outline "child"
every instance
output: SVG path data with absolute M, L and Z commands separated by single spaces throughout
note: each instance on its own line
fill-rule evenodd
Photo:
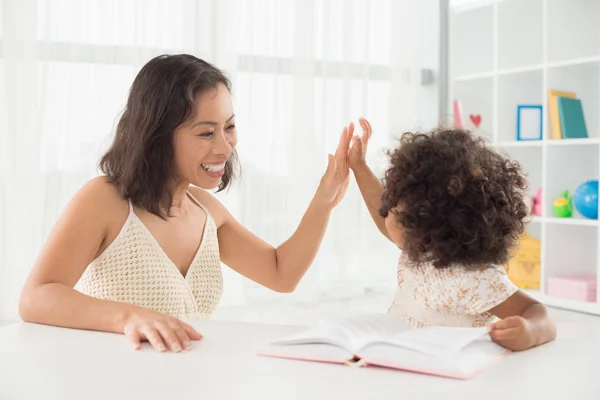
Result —
M 523 193 L 527 183 L 517 163 L 506 159 L 487 146 L 484 141 L 463 130 L 437 129 L 429 133 L 405 133 L 400 140 L 400 147 L 391 152 L 391 165 L 385 174 L 384 186 L 365 163 L 365 152 L 372 130 L 368 121 L 361 118 L 362 137 L 354 136 L 348 160 L 368 209 L 379 230 L 403 251 L 398 267 L 398 290 L 389 312 L 418 327 L 432 325 L 467 326 L 489 326 L 491 338 L 502 346 L 514 350 L 524 350 L 555 339 L 556 331 L 545 307 L 531 298 L 510 282 L 502 265 L 506 263 L 524 228 L 523 220 L 528 213 Z

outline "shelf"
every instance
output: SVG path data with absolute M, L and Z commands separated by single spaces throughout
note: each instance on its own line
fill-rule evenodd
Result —
M 525 140 L 521 141 L 512 141 L 500 142 L 495 145 L 497 146 L 508 149 L 513 148 L 535 148 L 542 147 L 544 142 L 540 140 Z
M 456 77 L 454 79 L 455 82 L 461 82 L 477 80 L 488 78 L 492 78 L 495 74 L 494 71 L 490 71 L 492 72 L 484 72 L 480 73 L 468 74 Z
M 476 133 L 491 139 L 492 147 L 519 163 L 529 182 L 527 195 L 533 197 L 541 187 L 543 216 L 528 216 L 525 220 L 525 230 L 530 236 L 541 240 L 541 290 L 531 291 L 532 296 L 549 306 L 600 315 L 600 299 L 594 303 L 574 301 L 546 295 L 546 277 L 570 274 L 600 274 L 600 220 L 587 219 L 574 206 L 572 218 L 555 218 L 553 203 L 567 189 L 572 196 L 582 183 L 600 176 L 600 23 L 600 0 L 477 0 L 452 9 L 450 14 L 449 87 L 450 113 L 453 99 L 461 100 L 464 114 L 481 114 L 483 128 Z M 552 140 L 547 100 L 548 90 L 573 91 L 582 102 L 589 138 Z M 517 105 L 543 105 L 543 140 L 517 141 Z
M 598 145 L 600 144 L 600 138 L 589 138 L 585 139 L 571 139 L 549 140 L 533 140 L 511 141 L 507 141 L 495 143 L 495 145 L 504 148 L 530 148 L 541 147 L 546 144 L 553 147 L 556 146 L 575 146 Z
M 586 57 L 574 59 L 570 59 L 562 61 L 548 63 L 547 66 L 549 68 L 556 68 L 581 65 L 595 63 L 600 63 L 600 56 L 594 56 L 592 57 Z
M 565 218 L 551 217 L 547 217 L 542 219 L 544 221 L 550 224 L 568 225 L 577 226 L 599 226 L 600 224 L 598 220 L 587 219 L 579 218 Z
M 501 76 L 504 75 L 518 74 L 528 72 L 532 72 L 537 71 L 541 72 L 543 70 L 544 66 L 540 64 L 535 64 L 537 65 L 532 65 L 520 67 L 505 69 L 501 69 L 497 71 L 497 74 Z
M 544 64 L 527 65 L 527 66 L 504 69 L 500 69 L 496 71 L 488 71 L 479 73 L 467 74 L 454 77 L 454 82 L 474 80 L 493 77 L 496 75 L 500 76 L 524 73 L 524 72 L 543 71 L 545 66 L 549 69 L 584 65 L 589 64 L 600 63 L 600 56 L 591 57 L 568 60 L 557 62 L 549 63 L 544 66 Z
M 592 145 L 596 145 L 600 144 L 600 139 L 596 138 L 588 138 L 586 139 L 564 139 L 548 140 L 547 142 L 548 146 L 579 146 Z
M 531 65 L 520 67 L 511 68 L 505 69 L 500 69 L 496 71 L 489 71 L 477 73 L 469 74 L 462 75 L 454 77 L 454 82 L 468 81 L 481 79 L 494 77 L 496 75 L 500 76 L 507 75 L 517 74 L 536 71 L 542 72 L 545 65 L 539 64 L 535 65 Z
M 550 307 L 587 313 L 596 315 L 600 315 L 600 305 L 596 302 L 584 302 L 565 299 L 547 295 L 538 290 L 524 290 L 525 292 L 538 301 Z

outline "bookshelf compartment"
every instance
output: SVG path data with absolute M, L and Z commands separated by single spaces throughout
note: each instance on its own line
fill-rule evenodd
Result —
M 551 68 L 548 69 L 548 80 L 547 89 L 575 92 L 577 98 L 581 99 L 584 116 L 589 138 L 598 138 L 600 129 L 600 117 L 599 113 L 600 109 L 600 62 L 587 63 Z
M 454 98 L 460 101 L 462 108 L 461 114 L 464 126 L 469 129 L 475 129 L 470 119 L 470 115 L 482 117 L 479 127 L 474 131 L 489 141 L 493 141 L 493 120 L 494 116 L 493 97 L 493 80 L 490 78 L 483 78 L 474 80 L 456 82 L 454 86 Z
M 600 11 L 600 1 L 596 0 L 547 0 L 547 53 L 549 62 L 555 62 L 579 58 L 599 56 L 600 52 Z
M 523 73 L 503 75 L 498 77 L 498 139 L 500 142 L 517 141 L 517 105 L 543 105 L 543 76 L 542 71 L 532 71 Z
M 452 43 L 460 43 L 460 46 L 456 46 L 450 45 L 450 52 L 452 55 L 450 59 L 450 66 L 452 70 L 452 74 L 457 76 L 488 72 L 494 70 L 494 17 L 493 8 L 489 7 L 485 7 L 466 11 L 456 15 L 451 27 L 451 34 L 455 39 Z
M 545 237 L 546 242 L 543 247 L 545 255 L 544 260 L 545 267 L 543 276 L 545 280 L 545 294 L 549 295 L 553 294 L 548 289 L 548 282 L 554 277 L 568 277 L 591 276 L 595 277 L 594 281 L 597 282 L 598 242 L 598 228 L 590 226 L 560 225 L 548 225 Z
M 509 0 L 498 3 L 498 69 L 509 69 L 531 65 L 541 64 L 543 60 L 543 0 Z
M 556 217 L 553 208 L 554 201 L 559 198 L 564 190 L 568 190 L 570 195 L 573 195 L 578 187 L 586 181 L 598 178 L 599 164 L 599 149 L 598 145 L 583 145 L 579 146 L 556 146 L 548 147 L 547 152 L 547 176 L 546 189 L 543 188 L 543 202 L 546 216 L 551 217 Z M 584 224 L 597 225 L 597 220 L 588 219 L 582 216 L 573 205 L 573 219 L 580 219 Z

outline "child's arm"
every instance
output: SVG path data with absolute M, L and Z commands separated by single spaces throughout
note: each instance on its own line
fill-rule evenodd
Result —
M 531 348 L 553 340 L 556 336 L 556 327 L 549 315 L 547 308 L 543 305 L 530 297 L 522 291 L 520 289 L 502 303 L 490 310 L 489 312 L 502 319 L 490 326 L 490 336 L 497 343 L 509 349 L 519 351 Z
M 378 213 L 381 206 L 381 199 L 385 188 L 366 163 L 366 152 L 368 141 L 372 133 L 372 129 L 368 121 L 363 118 L 359 121 L 363 132 L 362 138 L 356 136 L 353 138 L 352 147 L 349 153 L 349 164 L 355 176 L 360 191 L 364 201 L 372 218 L 380 232 L 390 240 L 392 240 L 387 230 L 385 223 L 385 219 Z

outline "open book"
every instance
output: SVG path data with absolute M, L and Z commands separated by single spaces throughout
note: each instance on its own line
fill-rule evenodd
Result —
M 364 366 L 371 365 L 459 379 L 468 379 L 485 369 L 494 361 L 509 352 L 491 340 L 486 328 L 437 327 L 413 328 L 399 318 L 382 314 L 358 314 L 345 317 L 339 317 L 323 320 L 310 330 L 273 341 L 265 348 L 257 353 L 262 356 L 344 364 L 352 366 Z

